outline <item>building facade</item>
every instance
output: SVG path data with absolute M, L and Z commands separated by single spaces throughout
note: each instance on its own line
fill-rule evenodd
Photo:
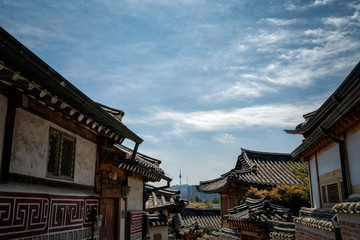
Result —
M 333 94 L 323 103 L 319 109 L 311 113 L 304 115 L 305 121 L 297 126 L 294 130 L 285 130 L 291 134 L 302 134 L 304 138 L 303 142 L 292 152 L 292 156 L 301 158 L 303 161 L 308 163 L 311 189 L 311 204 L 314 209 L 321 209 L 332 212 L 326 221 L 335 224 L 330 228 L 322 228 L 320 224 L 323 219 L 315 214 L 307 215 L 308 221 L 297 221 L 297 229 L 301 230 L 305 235 L 319 234 L 329 239 L 360 239 L 360 225 L 359 204 L 358 202 L 360 194 L 360 176 L 358 172 L 360 168 L 360 162 L 359 160 L 360 152 L 360 81 L 359 77 L 360 71 L 360 64 L 358 64 L 347 77 Z M 320 225 L 308 226 L 304 223 L 311 221 L 316 222 Z M 297 236 L 297 239 L 305 239 L 305 237 Z M 304 211 L 310 212 L 314 210 L 305 210 Z M 330 216 L 334 217 L 332 220 Z
M 143 235 L 146 231 L 144 221 L 144 187 L 146 182 L 163 180 L 170 181 L 159 166 L 161 162 L 136 152 L 138 147 L 143 140 L 122 123 L 123 112 L 94 102 L 4 30 L 0 28 L 0 180 L 0 239 L 136 239 L 143 239 Z M 121 145 L 125 138 L 134 142 L 134 149 L 129 149 Z

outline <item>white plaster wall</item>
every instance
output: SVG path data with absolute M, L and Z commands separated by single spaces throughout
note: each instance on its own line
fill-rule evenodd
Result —
M 0 94 L 0 167 L 2 162 L 3 147 L 4 141 L 5 125 L 7 113 L 8 100 L 7 99 L 5 96 Z
M 139 178 L 133 177 L 129 177 L 128 180 L 128 185 L 130 188 L 130 192 L 127 199 L 128 209 L 128 211 L 143 211 L 143 180 Z
M 360 183 L 360 176 L 359 172 L 360 166 L 360 131 L 354 134 L 348 138 L 346 142 L 347 146 L 349 164 L 351 183 L 353 185 L 359 185 Z
M 319 176 L 333 171 L 341 168 L 340 158 L 339 147 L 337 143 L 330 148 L 318 154 L 317 158 L 318 160 Z
M 49 121 L 43 119 L 22 109 L 17 109 L 16 112 L 14 132 L 12 153 L 12 157 L 10 165 L 10 172 L 25 175 L 42 178 L 46 178 L 48 151 L 49 127 L 55 128 L 65 133 L 76 137 L 76 149 L 74 173 L 74 183 L 93 186 L 94 184 L 96 157 L 96 144 L 93 143 L 64 129 Z
M 96 157 L 97 145 L 79 136 L 76 136 L 76 148 L 75 163 L 74 182 L 80 184 L 93 186 L 94 182 L 96 163 Z
M 151 237 L 151 240 L 155 239 L 154 238 L 154 234 L 158 234 L 161 233 L 161 239 L 164 240 L 168 240 L 168 226 L 162 226 L 160 227 L 153 227 L 149 228 L 149 233 Z
M 320 201 L 317 177 L 316 174 L 316 166 L 314 158 L 310 161 L 309 162 L 311 174 L 311 178 L 312 196 L 313 200 L 314 208 L 320 208 Z

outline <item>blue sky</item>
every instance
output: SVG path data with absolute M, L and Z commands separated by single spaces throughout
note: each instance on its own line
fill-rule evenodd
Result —
M 302 115 L 318 108 L 346 77 L 360 59 L 360 1 L 342 1 L 320 0 L 313 1 L 245 0 L 237 1 L 155 0 L 151 1 L 129 0 L 45 1 L 31 0 L 0 0 L 0 20 L 1 26 L 77 87 L 94 100 L 125 111 L 124 123 L 144 140 L 138 151 L 163 161 L 161 166 L 173 180 L 172 184 L 177 184 L 180 166 L 183 177 L 182 183 L 197 184 L 201 181 L 215 178 L 234 167 L 241 148 L 273 152 L 290 152 L 300 144 L 301 137 L 286 134 L 283 130 L 293 128 L 302 121 Z M 133 147 L 133 142 L 125 142 L 126 146 Z

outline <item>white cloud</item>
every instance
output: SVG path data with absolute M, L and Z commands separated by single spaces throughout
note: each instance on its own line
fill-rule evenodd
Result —
M 290 25 L 295 23 L 299 20 L 295 19 L 286 19 L 270 18 L 266 18 L 261 20 L 264 22 L 266 22 L 277 26 L 281 26 Z
M 268 85 L 256 82 L 246 81 L 239 81 L 232 86 L 226 89 L 209 94 L 202 95 L 202 99 L 206 101 L 217 102 L 223 102 L 231 100 L 237 99 L 241 101 L 247 101 L 251 99 L 263 96 L 265 93 L 274 92 L 278 91 L 273 87 L 268 86 Z M 256 76 L 249 74 L 242 74 L 242 79 L 251 79 L 255 80 Z
M 302 114 L 315 110 L 318 105 L 311 105 L 303 103 L 298 103 L 296 104 L 284 104 L 262 105 L 241 108 L 237 108 L 232 110 L 220 110 L 204 111 L 186 112 L 158 109 L 150 112 L 149 116 L 143 118 L 143 120 L 135 119 L 126 119 L 133 124 L 154 125 L 166 126 L 170 129 L 163 129 L 166 134 L 180 136 L 188 132 L 204 132 L 237 130 L 256 126 L 269 127 L 278 127 L 282 128 L 295 126 L 302 121 Z M 232 138 L 229 134 L 227 137 Z
M 222 143 L 223 144 L 237 144 L 237 140 L 232 134 L 224 133 L 219 135 L 218 135 L 213 138 L 218 142 Z
M 360 24 L 360 15 L 358 11 L 358 10 L 351 16 L 337 17 L 333 17 L 323 18 L 323 22 L 326 24 L 333 25 L 337 27 L 341 27 L 347 25 L 347 26 L 355 24 L 358 25 Z
M 334 1 L 332 0 L 314 0 L 316 1 L 312 4 L 316 6 L 317 5 L 326 5 L 331 3 L 332 2 Z
M 268 45 L 280 43 L 283 44 L 290 41 L 293 37 L 290 31 L 287 31 L 283 29 L 273 30 L 274 29 L 268 30 L 266 30 L 262 29 L 257 32 L 246 37 L 246 39 L 248 42 L 257 44 L 262 45 Z
M 286 9 L 289 10 L 303 10 L 315 7 L 324 6 L 332 3 L 335 0 L 315 0 L 315 1 L 309 4 L 301 5 L 296 5 L 290 2 L 285 5 Z M 301 4 L 301 1 L 300 2 Z

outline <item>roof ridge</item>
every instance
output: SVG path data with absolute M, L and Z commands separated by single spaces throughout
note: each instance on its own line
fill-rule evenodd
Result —
M 210 183 L 223 179 L 228 177 L 226 176 L 224 177 L 220 176 L 220 177 L 213 179 L 204 181 L 200 181 L 200 184 L 196 186 L 198 186 L 202 184 Z
M 267 152 L 252 150 L 247 149 L 243 148 L 241 148 L 241 151 L 247 153 L 245 152 L 260 154 L 274 155 L 279 156 L 279 155 L 284 156 L 291 156 L 291 153 L 281 153 Z

